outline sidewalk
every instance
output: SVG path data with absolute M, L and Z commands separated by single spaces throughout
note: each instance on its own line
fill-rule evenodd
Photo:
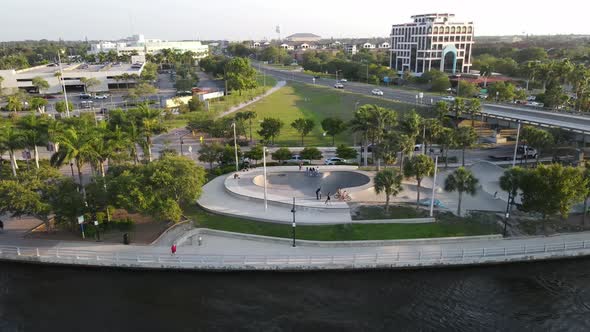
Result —
M 257 102 L 275 92 L 286 85 L 286 81 L 278 81 L 276 85 L 272 88 L 262 95 L 256 97 L 252 100 L 245 103 L 240 104 L 231 108 L 227 111 L 221 114 L 216 118 L 221 118 L 238 111 L 252 104 Z

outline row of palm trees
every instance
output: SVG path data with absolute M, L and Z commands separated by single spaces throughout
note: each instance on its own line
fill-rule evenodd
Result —
M 126 112 L 115 110 L 111 112 L 109 121 L 96 123 L 92 117 L 69 118 L 55 120 L 45 115 L 30 114 L 22 117 L 5 120 L 0 123 L 0 153 L 8 152 L 10 156 L 12 174 L 16 177 L 19 166 L 16 159 L 16 152 L 25 149 L 34 151 L 35 167 L 39 168 L 39 158 L 38 147 L 47 145 L 51 142 L 55 147 L 55 151 L 51 157 L 50 163 L 56 167 L 72 162 L 76 167 L 78 174 L 78 183 L 82 185 L 82 170 L 85 164 L 89 164 L 94 174 L 98 174 L 104 177 L 107 163 L 140 162 L 139 153 L 141 147 L 146 162 L 151 162 L 153 158 L 152 151 L 152 140 L 154 136 L 167 130 L 162 123 L 161 110 L 151 108 L 147 105 L 142 105 Z

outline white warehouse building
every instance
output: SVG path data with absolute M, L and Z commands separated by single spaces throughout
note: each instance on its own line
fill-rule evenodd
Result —
M 121 41 L 103 41 L 91 45 L 91 49 L 89 53 L 96 54 L 103 52 L 115 51 L 118 55 L 123 54 L 128 54 L 137 52 L 138 55 L 155 54 L 164 49 L 170 49 L 182 52 L 191 51 L 195 53 L 198 60 L 209 55 L 209 49 L 208 45 L 204 45 L 199 41 L 165 41 L 157 39 L 147 39 L 142 35 L 135 35 Z
M 454 74 L 469 72 L 471 66 L 472 52 L 474 41 L 474 22 L 459 22 L 451 21 L 455 14 L 428 14 L 411 16 L 414 22 L 410 23 L 393 25 L 391 32 L 390 67 L 401 73 L 408 70 L 415 75 L 419 75 L 430 70 L 435 69 Z

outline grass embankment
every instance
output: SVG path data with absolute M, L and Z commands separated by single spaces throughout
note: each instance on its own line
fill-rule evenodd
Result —
M 374 104 L 395 110 L 401 114 L 415 108 L 415 105 L 396 102 L 370 96 L 339 91 L 330 88 L 296 83 L 290 84 L 262 100 L 243 109 L 243 111 L 253 111 L 257 113 L 257 118 L 254 124 L 253 132 L 256 133 L 259 128 L 259 122 L 266 117 L 279 118 L 284 124 L 280 134 L 277 138 L 275 144 L 282 146 L 301 146 L 301 137 L 291 125 L 296 118 L 306 118 L 314 120 L 315 128 L 305 139 L 305 146 L 332 146 L 332 138 L 328 136 L 323 136 L 323 132 L 320 122 L 327 117 L 338 117 L 345 121 L 351 120 L 356 107 L 366 104 Z M 336 136 L 336 144 L 352 144 L 354 140 L 351 132 L 347 131 Z M 426 113 L 426 109 L 417 109 L 421 113 Z M 255 135 L 256 140 L 261 138 L 256 134 Z
M 471 218 L 464 218 L 460 219 L 448 217 L 437 223 L 412 225 L 413 224 L 360 224 L 325 226 L 296 226 L 297 239 L 323 241 L 349 241 L 372 240 L 412 239 L 425 238 L 485 235 L 498 233 L 497 227 L 492 223 L 487 224 Z M 195 206 L 185 208 L 185 214 L 195 222 L 197 227 L 201 227 L 225 231 L 275 237 L 284 238 L 292 238 L 292 229 L 290 225 L 268 223 L 212 214 L 205 211 Z

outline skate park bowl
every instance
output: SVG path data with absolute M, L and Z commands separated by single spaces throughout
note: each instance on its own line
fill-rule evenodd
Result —
M 326 210 L 349 209 L 348 204 L 333 197 L 338 189 L 348 191 L 354 202 L 354 193 L 361 191 L 373 186 L 372 178 L 367 173 L 357 170 L 357 167 L 345 166 L 325 166 L 321 168 L 319 174 L 313 176 L 304 170 L 299 171 L 297 166 L 282 166 L 277 167 L 269 167 L 267 171 L 267 198 L 268 204 L 283 205 L 292 205 L 295 197 L 295 204 L 300 207 Z M 225 181 L 225 190 L 234 196 L 254 202 L 264 202 L 264 175 L 262 169 L 257 169 L 252 171 L 239 173 L 240 179 L 234 179 L 233 175 L 228 176 Z M 316 200 L 316 191 L 320 187 L 322 200 Z M 325 198 L 329 192 L 331 199 L 330 204 L 325 204 Z
M 298 197 L 315 196 L 315 192 L 319 187 L 324 197 L 328 193 L 335 194 L 338 189 L 350 191 L 354 188 L 366 185 L 370 182 L 370 178 L 366 175 L 357 172 L 345 171 L 328 171 L 326 172 L 321 172 L 316 176 L 307 175 L 306 172 L 280 172 L 267 174 L 267 191 L 277 194 L 285 194 L 291 197 Z M 259 175 L 253 178 L 254 184 L 264 188 L 264 175 Z

